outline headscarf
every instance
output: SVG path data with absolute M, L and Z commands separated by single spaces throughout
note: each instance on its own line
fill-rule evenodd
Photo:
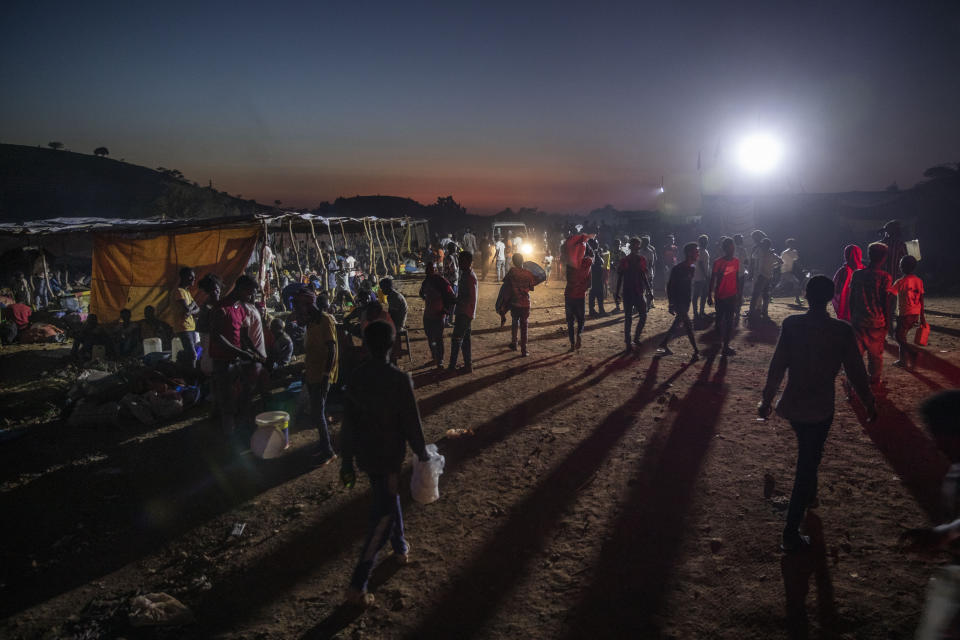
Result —
M 845 247 L 843 253 L 843 264 L 840 266 L 849 266 L 852 262 L 854 266 L 854 270 L 859 270 L 864 268 L 862 261 L 862 250 L 858 245 L 850 244 Z

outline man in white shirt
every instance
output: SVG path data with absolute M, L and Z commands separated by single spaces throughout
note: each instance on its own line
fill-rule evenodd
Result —
M 778 255 L 773 251 L 772 242 L 768 237 L 764 237 L 760 242 L 757 258 L 757 273 L 755 277 L 750 309 L 750 317 L 755 320 L 759 317 L 768 318 L 768 310 L 770 299 L 770 288 L 775 268 L 782 263 Z
M 352 292 L 355 292 L 356 261 L 356 258 L 347 253 L 344 262 L 347 272 L 349 287 Z
M 501 282 L 506 275 L 505 262 L 505 257 L 506 245 L 498 235 L 494 248 L 494 253 L 493 260 L 496 266 L 497 281 Z
M 795 303 L 801 306 L 800 289 L 801 283 L 799 277 L 794 271 L 799 271 L 799 263 L 798 265 L 799 254 L 795 246 L 796 242 L 794 238 L 790 238 L 785 241 L 786 249 L 779 255 L 782 262 L 781 271 L 781 287 L 788 284 L 793 288 L 795 295 Z

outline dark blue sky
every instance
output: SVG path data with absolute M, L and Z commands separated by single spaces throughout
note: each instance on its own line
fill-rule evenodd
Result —
M 554 211 L 580 211 L 609 203 L 621 208 L 650 206 L 662 174 L 672 206 L 695 213 L 699 191 L 769 189 L 823 191 L 883 188 L 893 181 L 912 186 L 926 167 L 960 158 L 960 3 L 869 2 L 655 3 L 413 3 L 255 3 L 19 2 L 5 3 L 0 26 L 0 141 L 34 145 L 57 139 L 81 153 L 106 144 L 112 156 L 143 165 L 179 168 L 191 179 L 264 201 L 309 206 L 340 196 L 376 193 L 409 196 L 425 202 L 450 193 L 476 212 L 531 205 Z M 761 180 L 744 178 L 731 163 L 733 145 L 748 131 L 771 130 L 783 139 L 786 152 L 780 172 Z M 696 174 L 697 153 L 702 151 L 703 173 Z

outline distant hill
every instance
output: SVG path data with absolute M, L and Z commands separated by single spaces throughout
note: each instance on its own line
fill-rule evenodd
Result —
M 212 189 L 191 184 L 175 171 L 160 171 L 108 158 L 66 151 L 16 145 L 0 144 L 0 221 L 13 222 L 62 217 L 142 218 L 147 217 L 189 218 L 211 218 L 268 212 L 272 209 L 251 200 L 243 200 Z

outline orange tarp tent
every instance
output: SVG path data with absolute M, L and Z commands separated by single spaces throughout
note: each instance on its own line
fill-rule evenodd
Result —
M 177 286 L 179 269 L 184 265 L 195 268 L 198 282 L 206 273 L 215 273 L 225 282 L 228 289 L 243 272 L 255 250 L 262 228 L 258 225 L 240 227 L 214 228 L 200 231 L 173 231 L 131 234 L 95 233 L 92 260 L 90 310 L 102 323 L 118 320 L 120 309 L 130 309 L 134 320 L 142 319 L 145 306 L 154 306 L 159 317 L 166 319 L 171 290 Z

